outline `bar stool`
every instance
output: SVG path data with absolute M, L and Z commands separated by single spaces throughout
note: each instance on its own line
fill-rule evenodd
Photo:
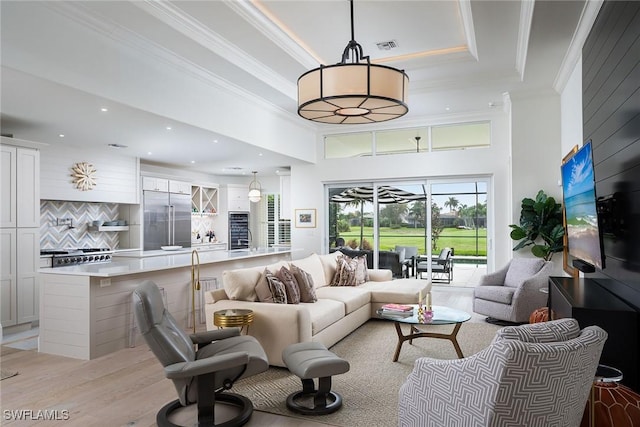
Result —
M 199 314 L 199 323 L 202 324 L 206 323 L 205 302 L 205 292 L 217 289 L 218 287 L 218 282 L 216 277 L 200 278 L 200 289 L 196 295 L 196 308 L 192 307 L 192 300 L 190 291 L 188 294 L 188 305 L 187 328 L 193 327 L 194 311 Z
M 138 329 L 135 319 L 134 312 L 134 303 L 133 300 L 130 306 L 131 308 L 129 315 L 130 317 L 129 328 L 129 347 L 133 349 L 136 345 L 136 333 Z M 164 287 L 159 287 L 162 297 L 164 306 L 168 309 L 168 299 L 167 294 Z

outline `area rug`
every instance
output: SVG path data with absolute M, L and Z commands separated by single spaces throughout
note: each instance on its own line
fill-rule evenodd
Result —
M 412 370 L 415 360 L 420 357 L 430 357 L 438 359 L 457 359 L 456 353 L 451 342 L 443 339 L 421 338 L 414 340 L 412 345 L 405 341 L 397 363 L 392 361 L 397 341 L 397 336 L 392 322 L 372 319 L 329 349 L 350 362 L 350 372 L 333 377 L 331 389 L 343 395 L 343 407 L 335 413 L 317 417 L 307 417 L 293 413 L 286 408 L 286 398 L 290 393 L 301 390 L 301 381 L 286 369 L 273 367 L 264 373 L 241 380 L 234 385 L 232 391 L 247 396 L 252 402 L 256 410 L 310 420 L 332 425 L 347 427 L 392 426 L 397 425 L 398 391 L 401 385 Z M 465 358 L 487 347 L 491 342 L 499 327 L 484 323 L 474 323 L 468 322 L 463 324 L 458 334 L 458 340 Z M 448 332 L 452 330 L 452 325 L 444 326 L 429 326 L 430 331 Z M 403 325 L 405 330 L 409 325 Z

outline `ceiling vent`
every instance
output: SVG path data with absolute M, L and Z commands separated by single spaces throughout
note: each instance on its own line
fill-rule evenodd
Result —
M 380 42 L 376 43 L 377 46 L 379 50 L 390 50 L 398 47 L 397 41 L 393 40 L 389 40 L 391 41 Z

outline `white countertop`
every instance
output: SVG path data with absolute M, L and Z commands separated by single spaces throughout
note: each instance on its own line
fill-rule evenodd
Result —
M 115 256 L 113 262 L 107 263 L 85 264 L 73 266 L 49 268 L 40 268 L 38 273 L 45 274 L 89 276 L 102 277 L 110 277 L 191 266 L 192 249 L 185 249 L 178 251 L 149 251 L 153 252 L 161 252 L 153 256 L 139 256 L 125 257 Z M 256 250 L 241 249 L 229 251 L 218 250 L 204 251 L 198 251 L 200 265 L 205 264 L 224 262 L 276 254 L 291 253 L 292 249 L 276 248 L 265 248 Z
M 140 258 L 171 255 L 190 253 L 194 250 L 196 250 L 201 253 L 212 251 L 222 251 L 226 252 L 226 244 L 211 244 L 200 244 L 176 250 L 169 251 L 161 250 L 149 250 L 145 251 L 140 249 L 118 250 L 113 253 L 112 257 L 116 258 L 121 257 L 127 257 Z

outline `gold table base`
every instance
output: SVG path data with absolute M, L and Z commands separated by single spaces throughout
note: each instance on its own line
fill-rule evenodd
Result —
M 246 325 L 246 333 L 248 333 L 249 325 L 254 321 L 254 314 L 252 310 L 242 309 L 231 309 L 227 310 L 222 310 L 214 312 L 214 325 L 220 328 L 227 327 L 239 327 L 242 329 Z

